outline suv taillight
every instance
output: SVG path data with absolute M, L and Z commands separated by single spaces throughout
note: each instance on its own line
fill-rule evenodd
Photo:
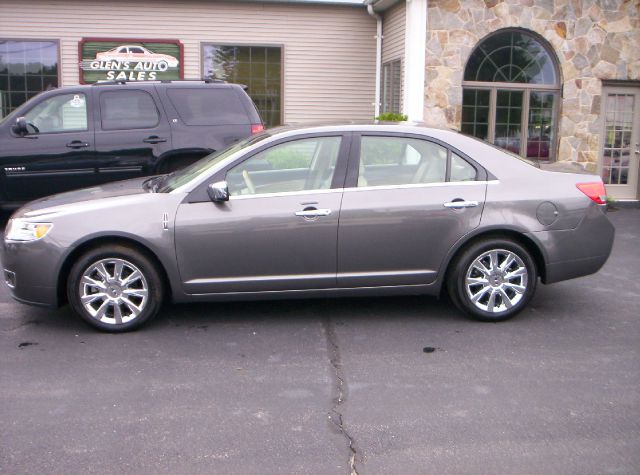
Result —
M 593 201 L 598 204 L 606 204 L 606 191 L 603 182 L 593 182 L 589 183 L 579 183 L 575 186 Z
M 262 124 L 252 124 L 251 127 L 251 132 L 252 134 L 256 134 L 263 131 L 264 129 L 264 125 Z

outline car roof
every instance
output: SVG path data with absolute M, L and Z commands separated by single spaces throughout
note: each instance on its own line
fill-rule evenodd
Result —
M 136 81 L 114 80 L 100 81 L 92 84 L 79 86 L 69 86 L 69 88 L 84 87 L 109 86 L 132 86 L 136 87 L 153 85 L 154 86 L 162 86 L 166 87 L 173 86 L 206 87 L 215 87 L 224 88 L 237 87 L 244 88 L 244 86 L 240 84 L 226 82 L 221 80 L 203 79 L 188 80 L 165 80 L 143 81 Z M 59 89 L 66 89 L 64 87 Z
M 475 142 L 477 139 L 472 138 L 465 136 L 457 131 L 449 128 L 429 126 L 420 122 L 391 122 L 371 120 L 369 121 L 352 121 L 340 123 L 325 123 L 289 124 L 267 130 L 272 134 L 287 134 L 296 135 L 306 133 L 356 132 L 413 134 L 424 135 L 450 143 L 458 137 L 464 137 L 463 141 L 471 140 Z

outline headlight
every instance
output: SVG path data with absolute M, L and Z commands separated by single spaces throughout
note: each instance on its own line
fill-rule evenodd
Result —
M 46 236 L 53 226 L 53 223 L 47 223 L 29 222 L 22 219 L 10 219 L 7 226 L 5 234 L 5 240 L 12 241 L 33 241 L 38 240 Z

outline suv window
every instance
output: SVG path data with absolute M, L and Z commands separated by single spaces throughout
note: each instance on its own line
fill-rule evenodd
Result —
M 100 93 L 101 124 L 103 130 L 117 130 L 150 128 L 155 127 L 159 121 L 159 114 L 154 101 L 151 95 L 145 91 L 137 90 L 121 90 L 117 91 L 108 91 Z
M 446 182 L 447 148 L 425 140 L 397 137 L 363 136 L 361 140 L 361 145 L 358 187 L 369 186 L 384 186 Z
M 24 115 L 29 127 L 30 132 L 43 133 L 48 133 L 87 130 L 88 126 L 87 117 L 87 107 L 85 94 L 80 93 L 62 94 L 44 100 L 35 106 Z
M 326 189 L 330 189 L 341 142 L 341 137 L 318 137 L 307 139 L 303 139 L 276 145 L 251 157 L 229 170 L 226 177 L 231 195 L 245 195 Z
M 221 88 L 204 87 L 200 88 L 167 88 L 167 95 L 184 123 L 188 125 L 213 125 L 236 124 L 250 124 L 249 118 L 240 99 L 232 88 Z

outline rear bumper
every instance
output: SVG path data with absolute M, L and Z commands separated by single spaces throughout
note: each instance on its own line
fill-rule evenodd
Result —
M 564 261 L 547 265 L 544 283 L 547 284 L 584 276 L 596 273 L 604 264 L 608 260 L 608 255 L 568 261 Z
M 615 228 L 606 216 L 604 208 L 594 204 L 590 206 L 585 216 L 575 229 L 556 231 L 545 231 L 526 233 L 528 237 L 539 243 L 545 254 L 545 272 L 542 281 L 547 284 L 583 276 L 595 273 L 605 264 L 612 250 L 615 233 Z

